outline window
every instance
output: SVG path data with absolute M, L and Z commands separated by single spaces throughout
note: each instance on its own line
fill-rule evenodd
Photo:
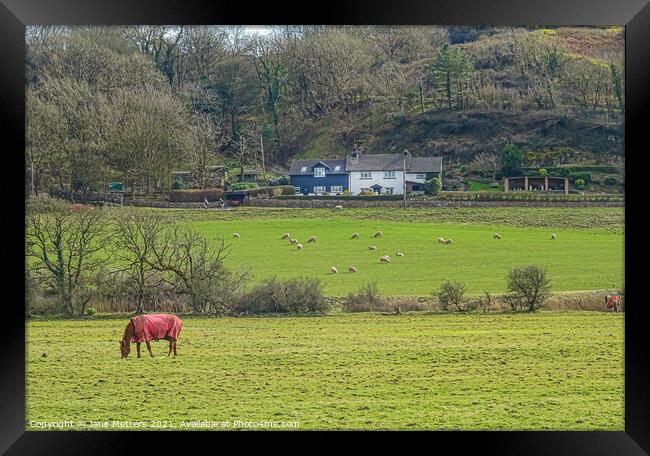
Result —
M 384 190 L 384 194 L 391 195 L 394 193 L 394 187 L 385 187 Z
M 424 173 L 417 173 L 416 175 L 416 179 L 426 179 L 426 174 Z
M 335 171 L 340 171 L 341 166 L 340 165 L 336 165 L 338 166 L 335 166 Z
M 315 168 L 314 169 L 314 177 L 325 177 L 325 168 L 319 167 Z
M 372 177 L 372 173 L 370 172 L 361 172 L 360 175 L 360 179 L 371 179 Z
M 301 169 L 301 172 L 305 172 L 307 171 L 307 167 L 305 166 L 304 165 Z
M 331 192 L 334 193 L 339 193 L 343 192 L 343 187 L 341 186 L 331 186 L 330 189 Z
M 367 193 L 367 192 L 372 193 L 372 189 L 368 188 L 362 188 L 361 187 L 360 192 Z
M 314 193 L 325 193 L 326 191 L 326 187 L 324 186 L 314 186 Z
M 384 178 L 387 179 L 394 179 L 396 178 L 395 173 L 395 171 L 384 171 Z

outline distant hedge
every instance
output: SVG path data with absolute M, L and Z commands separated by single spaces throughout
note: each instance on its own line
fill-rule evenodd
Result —
M 203 202 L 206 197 L 210 203 L 224 197 L 224 190 L 219 188 L 214 189 L 199 189 L 177 190 L 171 190 L 169 194 L 169 201 L 174 203 L 179 202 Z
M 285 186 L 273 186 L 254 188 L 242 190 L 237 191 L 247 195 L 251 197 L 262 198 L 267 198 L 280 197 L 283 195 L 295 195 L 295 187 L 288 185 Z

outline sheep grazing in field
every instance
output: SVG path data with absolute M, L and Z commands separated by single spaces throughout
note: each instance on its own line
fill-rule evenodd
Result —
M 440 243 L 445 243 L 445 239 L 441 237 L 437 238 L 437 243 L 442 244 Z
M 288 233 L 284 233 L 281 238 L 281 240 L 290 239 L 290 234 Z
M 359 234 L 355 232 L 355 233 L 352 234 L 351 239 L 357 239 L 359 238 Z
M 389 263 L 390 261 L 390 257 L 388 256 L 384 256 L 380 257 L 380 262 L 385 263 Z
M 341 210 L 343 209 L 342 205 L 337 205 L 333 208 L 336 210 Z
M 448 244 L 446 245 L 452 244 L 452 239 L 448 239 L 444 241 L 444 244 Z
M 404 256 L 404 253 L 402 252 L 396 252 L 396 256 Z
M 500 240 L 501 238 L 501 236 L 497 233 L 496 232 L 493 236 L 494 239 Z
M 290 243 L 290 244 L 294 245 L 298 243 L 297 239 L 289 239 Z
M 240 238 L 240 237 L 239 233 L 233 233 L 233 238 Z
M 331 269 L 331 273 L 335 274 L 339 272 L 338 271 L 336 267 L 332 266 Z
M 372 245 L 371 244 L 368 248 L 370 249 L 368 250 L 376 250 L 376 246 Z
M 379 238 L 383 236 L 383 235 L 382 231 L 377 231 L 376 233 L 375 231 L 374 238 Z
M 552 234 L 551 235 L 551 239 L 554 240 L 557 238 L 556 234 L 554 233 Z
M 298 250 L 302 250 L 303 248 L 302 244 L 296 244 L 297 251 Z
M 307 242 L 309 243 L 314 242 L 318 241 L 317 240 L 316 236 L 313 236 L 309 237 Z
M 352 266 L 349 266 L 348 269 L 349 272 L 357 272 L 357 271 L 356 267 Z

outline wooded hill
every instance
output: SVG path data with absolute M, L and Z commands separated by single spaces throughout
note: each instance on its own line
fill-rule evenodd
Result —
M 26 73 L 27 119 L 26 182 L 29 189 L 33 168 L 35 191 L 100 189 L 110 180 L 121 180 L 149 191 L 167 191 L 172 170 L 191 170 L 199 183 L 205 180 L 207 166 L 226 163 L 232 167 L 260 167 L 263 147 L 266 167 L 282 175 L 293 157 L 342 157 L 356 145 L 369 154 L 407 149 L 415 155 L 443 155 L 447 168 L 456 163 L 471 164 L 480 153 L 497 153 L 510 142 L 523 151 L 526 167 L 572 164 L 621 164 L 623 159 L 624 30 L 619 27 L 582 28 L 414 27 L 274 27 L 267 35 L 248 34 L 243 27 L 193 26 L 73 27 L 28 27 Z

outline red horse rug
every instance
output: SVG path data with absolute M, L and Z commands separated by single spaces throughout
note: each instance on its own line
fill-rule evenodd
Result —
M 182 324 L 181 319 L 174 315 L 166 314 L 147 314 L 131 318 L 135 331 L 131 341 L 138 343 L 153 340 L 159 340 L 163 339 L 172 340 L 176 340 L 181 330 Z

